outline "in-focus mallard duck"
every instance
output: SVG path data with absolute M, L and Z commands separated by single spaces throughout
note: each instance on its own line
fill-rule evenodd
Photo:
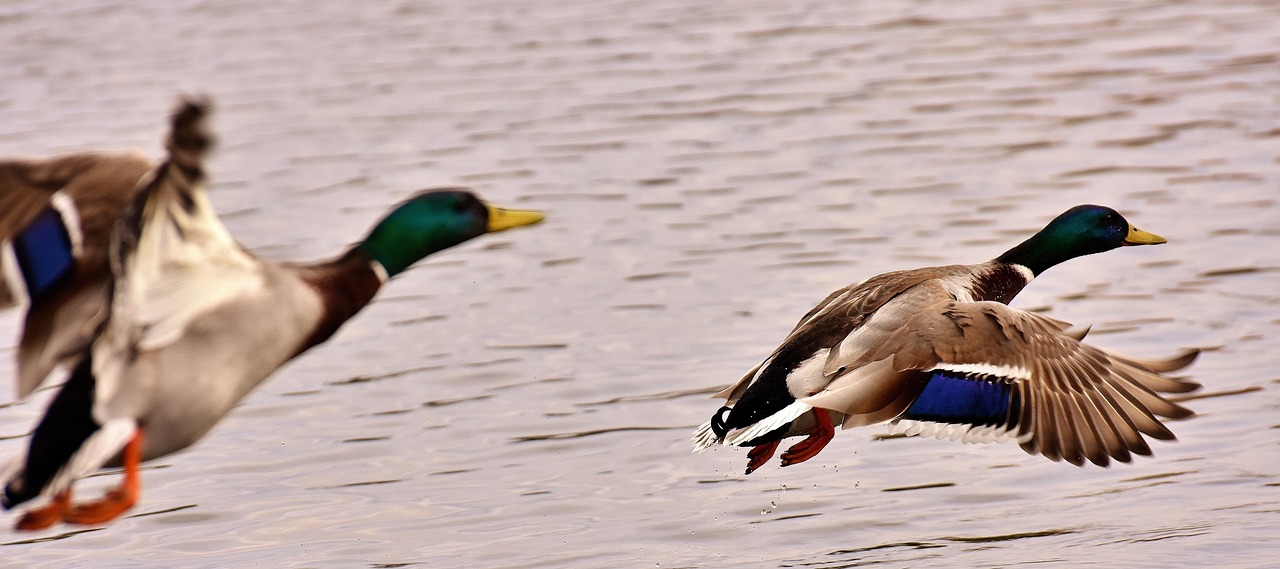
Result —
M 1188 366 L 1199 353 L 1193 349 L 1166 360 L 1139 359 L 1082 343 L 1084 332 L 1074 332 L 1067 323 L 1010 307 L 1006 304 L 1039 274 L 1065 260 L 1127 246 L 1165 243 L 1165 238 L 1135 228 L 1112 208 L 1083 204 L 1061 214 L 1038 233 L 993 260 L 981 264 L 942 266 L 886 273 L 836 291 L 807 313 L 777 349 L 734 385 L 716 395 L 729 401 L 693 434 L 696 451 L 718 444 L 750 446 L 747 474 L 766 463 L 786 436 L 808 436 L 781 455 L 783 467 L 812 458 L 832 439 L 836 423 L 846 428 L 892 421 L 910 435 L 932 435 L 971 442 L 1017 440 L 1026 452 L 1080 465 L 1087 461 L 1102 466 L 1152 452 L 1141 435 L 1169 441 L 1175 437 L 1156 417 L 1181 418 L 1193 413 L 1158 394 L 1187 392 L 1200 387 L 1196 382 L 1162 375 Z
M 139 493 L 138 463 L 183 449 L 200 439 L 246 394 L 287 361 L 329 338 L 341 325 L 364 307 L 386 281 L 422 258 L 486 233 L 537 223 L 544 218 L 539 212 L 502 209 L 484 204 L 471 193 L 457 189 L 420 192 L 391 210 L 362 241 L 333 260 L 312 264 L 278 264 L 257 259 L 239 246 L 223 227 L 204 192 L 203 158 L 212 141 L 204 126 L 208 103 L 187 99 L 173 116 L 167 158 L 144 184 L 113 234 L 110 246 L 113 279 L 108 316 L 87 351 L 51 403 L 5 485 L 0 501 L 6 509 L 41 495 L 51 497 L 50 503 L 25 513 L 18 523 L 18 529 L 40 529 L 58 521 L 91 525 L 111 520 L 133 506 Z M 100 500 L 72 506 L 72 482 L 106 465 L 123 465 L 124 483 Z
M 88 345 L 107 311 L 110 277 L 107 249 L 112 229 L 136 193 L 140 180 L 154 165 L 137 152 L 82 152 L 45 159 L 0 160 L 0 309 L 29 301 L 18 352 L 18 398 L 23 398 L 40 385 L 60 362 L 72 366 Z

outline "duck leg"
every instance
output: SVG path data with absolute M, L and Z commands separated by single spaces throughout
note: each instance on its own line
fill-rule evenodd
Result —
M 73 524 L 88 525 L 105 523 L 119 516 L 134 505 L 140 492 L 140 482 L 139 465 L 141 461 L 142 429 L 138 428 L 123 450 L 123 461 L 124 479 L 119 487 L 111 490 L 101 499 L 77 505 L 63 516 L 63 521 Z
M 820 408 L 814 408 L 813 413 L 816 420 L 816 426 L 807 438 L 789 448 L 781 457 L 781 466 L 788 466 L 805 461 L 817 455 L 832 439 L 835 433 L 833 424 L 828 411 Z
M 55 495 L 50 503 L 26 512 L 15 525 L 15 530 L 24 531 L 33 531 L 46 528 L 62 519 L 71 506 L 71 489 L 68 487 Z
M 750 474 L 757 469 L 762 466 L 773 456 L 781 441 L 778 440 L 753 447 L 748 454 L 749 462 L 745 474 Z

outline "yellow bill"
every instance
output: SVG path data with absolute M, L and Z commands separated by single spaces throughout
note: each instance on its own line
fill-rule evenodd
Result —
M 517 227 L 535 224 L 543 221 L 545 217 L 543 213 L 531 210 L 508 209 L 486 204 L 489 216 L 487 230 L 491 233 Z
M 1124 246 L 1162 244 L 1168 240 L 1159 235 L 1141 230 L 1130 224 L 1128 233 L 1123 242 Z

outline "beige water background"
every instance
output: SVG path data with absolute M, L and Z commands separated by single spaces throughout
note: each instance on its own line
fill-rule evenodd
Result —
M 168 112 L 179 92 L 208 92 L 218 104 L 212 195 L 233 234 L 262 257 L 320 259 L 353 241 L 392 203 L 420 187 L 462 183 L 499 203 L 547 210 L 544 226 L 480 239 L 422 263 L 399 278 L 328 344 L 280 371 L 196 447 L 152 464 L 136 514 L 105 527 L 0 535 L 0 567 L 803 567 L 1276 567 L 1280 554 L 1280 60 L 1280 4 L 1266 1 L 742 1 L 628 0 L 369 2 L 68 2 L 0 2 L 0 155 L 42 155 L 85 148 L 138 148 L 156 157 Z M 768 353 L 802 313 L 835 288 L 890 269 L 990 259 L 1072 204 L 1107 203 L 1170 243 L 1075 260 L 1049 272 L 1014 303 L 1093 326 L 1093 343 L 1150 357 L 1192 346 L 1211 348 L 1190 371 L 1212 393 L 1259 390 L 1189 402 L 1201 416 L 1172 425 L 1181 439 L 1130 465 L 1081 469 L 1025 455 L 1015 445 L 969 446 L 931 440 L 876 440 L 880 427 L 843 432 L 823 454 L 803 465 L 742 476 L 744 450 L 689 454 L 688 434 L 718 406 L 705 395 L 738 377 Z M 47 399 L 0 407 L 0 456 L 16 452 Z M 12 360 L 15 313 L 0 317 L 1 359 Z M 87 496 L 115 480 L 85 482 Z

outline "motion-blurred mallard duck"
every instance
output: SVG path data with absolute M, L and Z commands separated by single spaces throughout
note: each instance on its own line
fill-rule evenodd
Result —
M 45 159 L 0 160 L 0 309 L 27 303 L 27 309 L 18 352 L 17 397 L 23 398 L 40 385 L 59 363 L 73 363 L 85 350 L 106 314 L 109 294 L 110 273 L 107 250 L 112 229 L 136 194 L 140 180 L 154 165 L 141 154 L 130 152 L 82 152 Z
M 1139 359 L 1082 343 L 1083 335 L 1064 322 L 1006 306 L 1038 274 L 1064 261 L 1125 246 L 1163 244 L 1165 238 L 1135 228 L 1112 208 L 1083 204 L 1066 211 L 1032 237 L 993 260 L 975 265 L 951 265 L 886 273 L 836 291 L 807 313 L 777 349 L 733 386 L 717 394 L 728 402 L 694 433 L 695 451 L 719 444 L 750 447 L 747 474 L 766 463 L 785 437 L 808 435 L 781 455 L 782 466 L 802 462 L 818 454 L 833 437 L 835 423 L 845 428 L 892 422 L 909 435 L 931 435 L 971 442 L 1018 441 L 1026 452 L 1082 466 L 1086 460 L 1100 466 L 1152 453 L 1143 436 L 1172 441 L 1175 437 L 1157 417 L 1182 418 L 1193 412 L 1162 397 L 1161 393 L 1184 393 L 1200 387 L 1196 382 L 1164 375 L 1188 366 L 1199 354 L 1194 349 L 1164 360 Z
M 113 278 L 107 318 L 35 429 L 26 454 L 17 461 L 0 498 L 6 509 L 41 495 L 51 497 L 50 503 L 24 513 L 18 529 L 39 529 L 60 521 L 81 524 L 105 523 L 131 508 L 139 493 L 138 463 L 183 449 L 200 439 L 245 395 L 288 360 L 323 342 L 370 301 L 384 283 L 423 257 L 486 233 L 537 223 L 544 218 L 539 212 L 502 209 L 484 204 L 471 193 L 457 189 L 419 192 L 395 208 L 360 242 L 335 259 L 314 264 L 278 264 L 257 259 L 239 246 L 223 227 L 204 192 L 203 158 L 212 141 L 204 126 L 208 103 L 187 99 L 173 116 L 167 159 L 148 177 L 111 237 L 110 255 Z M 72 482 L 108 464 L 124 466 L 124 483 L 101 500 L 72 506 Z

